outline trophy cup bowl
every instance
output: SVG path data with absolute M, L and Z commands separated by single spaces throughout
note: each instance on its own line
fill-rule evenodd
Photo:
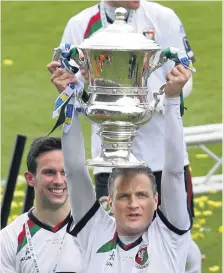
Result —
M 152 100 L 148 102 L 147 93 L 147 80 L 150 74 L 167 60 L 163 55 L 158 62 L 154 62 L 156 54 L 161 48 L 153 41 L 148 39 L 142 34 L 134 32 L 133 28 L 124 21 L 127 13 L 123 7 L 116 9 L 116 21 L 105 29 L 102 29 L 98 31 L 71 52 L 70 58 L 77 62 L 79 66 L 88 71 L 89 81 L 88 94 L 89 100 L 85 103 L 81 101 L 85 116 L 100 127 L 98 133 L 101 139 L 101 153 L 95 158 L 87 160 L 86 165 L 93 167 L 120 167 L 124 168 L 145 166 L 146 164 L 142 161 L 137 160 L 132 153 L 132 143 L 139 127 L 147 122 L 151 119 L 159 100 L 157 96 Z M 84 60 L 81 60 L 78 55 L 79 48 L 84 53 Z

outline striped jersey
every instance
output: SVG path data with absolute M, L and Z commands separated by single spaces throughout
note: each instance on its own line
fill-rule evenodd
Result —
M 129 24 L 134 28 L 136 32 L 144 34 L 149 39 L 155 40 L 162 48 L 175 47 L 186 51 L 189 57 L 194 61 L 194 55 L 186 36 L 184 28 L 180 20 L 174 11 L 157 3 L 141 0 L 140 6 L 135 12 L 132 20 Z M 163 169 L 164 149 L 164 116 L 160 113 L 155 113 L 150 122 L 140 127 L 133 142 L 133 153 L 137 159 L 145 161 L 150 168 L 154 171 L 160 171 Z M 89 37 L 98 30 L 102 28 L 102 22 L 100 10 L 100 5 L 99 4 L 84 10 L 70 19 L 65 28 L 61 43 L 69 43 L 79 46 L 83 41 L 83 40 Z M 148 91 L 148 100 L 153 100 L 153 92 L 158 92 L 159 88 L 166 82 L 166 75 L 174 66 L 174 62 L 169 61 L 160 68 L 152 73 L 147 82 Z M 99 129 L 97 125 L 92 125 L 91 151 L 93 159 L 100 154 L 101 148 L 101 139 L 97 133 Z M 110 168 L 94 168 L 94 173 L 111 172 Z M 185 166 L 189 164 L 188 156 L 185 144 L 184 151 L 184 164 Z M 164 110 L 164 95 L 163 95 L 158 106 L 159 110 Z M 191 91 L 192 85 L 192 78 L 188 83 L 188 87 Z M 112 21 L 107 18 L 108 23 Z
M 27 222 L 30 233 L 40 273 L 52 273 L 56 264 L 56 273 L 82 273 L 82 260 L 81 253 L 77 244 L 77 240 L 67 233 L 66 234 L 66 229 L 70 214 L 65 220 L 53 227 L 47 225 L 42 223 L 32 214 L 32 209 L 28 212 L 21 215 L 6 227 L 0 231 L 1 257 L 1 273 L 36 273 L 33 265 L 32 254 L 28 245 L 25 227 L 25 223 Z M 59 251 L 62 239 L 64 238 L 64 243 L 62 249 Z

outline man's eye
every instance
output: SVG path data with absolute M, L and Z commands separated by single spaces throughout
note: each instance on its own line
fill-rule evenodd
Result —
M 145 198 L 149 196 L 147 193 L 145 193 L 141 192 L 137 194 L 139 196 L 137 197 L 144 198 Z
M 61 175 L 66 176 L 66 174 L 64 170 L 63 172 L 62 170 Z
M 119 199 L 123 199 L 128 198 L 128 195 L 127 194 L 123 194 L 119 196 Z
M 48 170 L 44 172 L 46 173 L 44 174 L 49 175 L 53 175 L 55 172 L 52 170 Z

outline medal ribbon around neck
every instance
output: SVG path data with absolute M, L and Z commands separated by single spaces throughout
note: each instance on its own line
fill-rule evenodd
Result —
M 32 261 L 34 267 L 35 273 L 40 273 L 40 271 L 38 263 L 36 254 L 35 249 L 33 245 L 31 234 L 29 228 L 27 221 L 25 224 L 25 229 L 27 240 L 28 247 L 31 255 Z M 64 245 L 66 233 L 66 229 L 65 232 L 61 240 L 60 245 L 58 249 L 56 257 L 56 262 L 54 266 L 53 264 L 52 270 L 49 272 L 55 273 L 58 265 L 59 256 L 60 256 L 62 249 Z

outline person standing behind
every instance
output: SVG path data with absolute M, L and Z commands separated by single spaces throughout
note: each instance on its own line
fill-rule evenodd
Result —
M 27 156 L 27 167 L 28 171 L 25 172 L 24 176 L 29 186 L 34 187 L 35 195 L 35 206 L 28 212 L 21 215 L 6 227 L 0 231 L 1 257 L 1 273 L 13 273 L 18 272 L 22 273 L 53 272 L 59 272 L 82 273 L 82 256 L 76 239 L 73 239 L 72 236 L 66 233 L 66 229 L 70 214 L 70 204 L 68 198 L 68 193 L 66 180 L 65 176 L 62 150 L 60 138 L 50 137 L 41 137 L 33 141 Z
M 84 10 L 70 19 L 64 31 L 61 43 L 70 43 L 78 46 L 86 38 L 88 38 L 98 30 L 112 23 L 115 19 L 115 9 L 121 6 L 127 9 L 128 12 L 127 21 L 137 32 L 142 33 L 149 39 L 154 39 L 163 49 L 170 46 L 185 50 L 190 58 L 194 60 L 193 53 L 188 41 L 182 24 L 174 11 L 157 3 L 144 1 L 108 1 L 104 0 L 99 4 Z M 158 188 L 160 194 L 160 184 L 163 165 L 164 125 L 164 108 L 163 103 L 165 95 L 162 95 L 161 101 L 158 105 L 159 112 L 155 114 L 150 122 L 139 128 L 137 135 L 133 143 L 133 153 L 138 159 L 146 162 L 152 169 L 156 177 Z M 166 80 L 166 75 L 174 65 L 173 61 L 169 61 L 160 68 L 152 73 L 147 83 L 148 91 L 148 99 L 151 100 L 155 91 L 156 93 Z M 94 168 L 94 173 L 96 188 L 96 194 L 98 199 L 108 195 L 107 184 L 108 178 L 112 168 L 103 168 Z M 98 125 L 92 125 L 91 149 L 93 158 L 97 157 L 101 151 L 101 140 L 97 133 L 98 129 Z M 186 189 L 189 188 L 188 202 L 190 208 L 192 201 L 191 182 L 189 173 L 189 162 L 185 143 L 184 146 L 184 160 L 186 183 Z M 192 76 L 183 89 L 184 96 L 188 96 L 192 88 Z M 77 78 L 85 82 L 86 80 L 79 71 L 76 75 Z M 181 109 L 182 115 L 184 110 L 183 99 L 181 95 Z

